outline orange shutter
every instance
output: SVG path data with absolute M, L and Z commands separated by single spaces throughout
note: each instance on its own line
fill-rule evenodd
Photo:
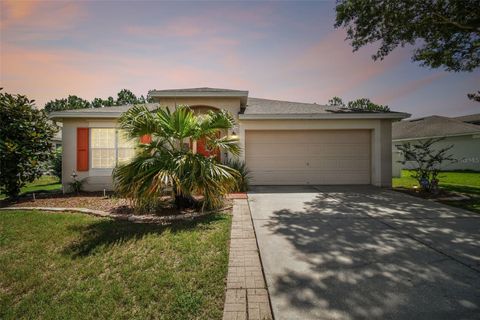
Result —
M 215 157 L 219 162 L 220 160 L 220 151 L 217 147 L 216 149 L 211 151 L 207 150 L 206 141 L 206 139 L 204 138 L 199 138 L 201 139 L 197 140 L 197 153 L 202 155 L 206 157 L 215 156 Z M 217 132 L 217 138 L 221 137 L 220 136 L 220 132 Z
M 89 165 L 89 129 L 87 128 L 77 128 L 77 171 L 88 171 Z
M 140 142 L 144 144 L 146 144 L 151 143 L 152 139 L 151 135 L 147 134 L 148 135 L 144 135 L 140 137 Z

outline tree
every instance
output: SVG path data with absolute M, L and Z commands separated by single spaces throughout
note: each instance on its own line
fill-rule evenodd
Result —
M 44 109 L 48 113 L 56 111 L 90 108 L 91 106 L 90 102 L 77 96 L 73 95 L 69 95 L 67 99 L 57 99 L 47 102 Z
M 336 20 L 335 27 L 344 26 L 347 30 L 347 39 L 351 40 L 354 51 L 368 44 L 381 43 L 373 59 L 382 59 L 399 46 L 412 45 L 416 44 L 412 59 L 419 62 L 424 66 L 435 68 L 443 67 L 448 71 L 472 71 L 480 65 L 480 6 L 478 0 L 424 0 L 420 1 L 408 0 L 339 0 L 336 7 Z
M 390 112 L 390 110 L 388 106 L 376 104 L 371 101 L 367 98 L 362 98 L 348 102 L 347 107 L 349 109 L 358 112 Z
M 103 106 L 107 107 L 111 106 L 115 106 L 116 104 L 116 102 L 113 97 L 109 96 L 106 100 L 103 100 Z
M 237 140 L 229 137 L 219 137 L 218 133 L 223 130 L 231 129 L 235 123 L 233 118 L 227 111 L 211 112 L 204 115 L 196 115 L 190 108 L 183 106 L 179 107 L 172 112 L 168 109 L 159 109 L 151 113 L 145 105 L 139 105 L 133 107 L 123 114 L 119 121 L 120 127 L 126 130 L 130 138 L 135 139 L 147 134 L 152 136 L 152 142 L 145 144 L 140 144 L 139 151 L 130 163 L 120 165 L 113 171 L 115 190 L 121 195 L 131 200 L 137 208 L 142 208 L 143 204 L 157 202 L 160 197 L 170 194 L 178 208 L 191 206 L 196 203 L 192 195 L 198 194 L 203 195 L 202 208 L 212 209 L 221 206 L 223 196 L 235 189 L 238 171 L 218 162 L 214 156 L 205 156 L 197 153 L 187 145 L 204 138 L 209 151 L 218 149 L 229 152 L 234 155 L 238 155 L 240 150 L 237 144 Z
M 328 105 L 330 106 L 341 107 L 345 107 L 345 105 L 340 97 L 336 96 L 334 97 L 328 101 Z
M 62 147 L 59 147 L 53 152 L 52 157 L 50 161 L 50 169 L 54 176 L 56 176 L 61 182 L 62 178 Z
M 413 143 L 408 142 L 397 146 L 398 150 L 402 151 L 404 158 L 398 162 L 404 165 L 410 162 L 414 165 L 412 169 L 414 172 L 413 177 L 417 180 L 420 186 L 424 191 L 431 192 L 435 192 L 438 187 L 438 177 L 442 164 L 446 162 L 452 163 L 458 161 L 450 154 L 447 152 L 454 146 L 452 145 L 442 148 L 436 148 L 436 144 L 445 138 L 432 138 Z
M 346 105 L 340 97 L 335 96 L 328 101 L 328 106 L 337 107 L 350 110 L 357 112 L 391 112 L 388 106 L 373 103 L 370 99 L 366 98 L 362 98 L 351 101 L 349 101 Z
M 480 102 L 480 91 L 477 91 L 477 93 L 470 93 L 468 94 L 468 98 L 474 101 Z
M 33 100 L 29 100 L 26 96 L 9 94 L 0 91 L 0 140 L 0 191 L 5 194 L 10 198 L 15 198 L 19 195 L 21 187 L 41 176 L 42 172 L 41 168 L 41 164 L 50 160 L 52 153 L 52 145 L 51 140 L 58 129 L 50 122 L 43 110 L 39 110 L 35 108 Z
M 94 98 L 91 103 L 91 106 L 94 108 L 102 108 L 104 105 L 104 100 L 100 98 Z
M 139 100 L 133 92 L 127 89 L 122 89 L 117 95 L 117 99 L 116 104 L 118 105 L 135 104 L 144 103 L 144 100 L 143 102 Z

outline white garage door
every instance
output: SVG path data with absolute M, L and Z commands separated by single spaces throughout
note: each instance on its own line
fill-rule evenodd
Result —
M 253 185 L 293 185 L 316 184 L 370 184 L 370 178 L 371 134 L 369 130 L 320 130 L 250 131 L 246 130 L 245 157 L 246 164 L 251 172 Z

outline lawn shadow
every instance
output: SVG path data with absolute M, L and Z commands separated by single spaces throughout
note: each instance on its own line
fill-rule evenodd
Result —
M 390 197 L 387 191 L 375 193 L 348 193 L 336 192 L 330 198 L 323 193 L 304 203 L 304 209 L 296 211 L 285 208 L 274 211 L 272 217 L 263 224 L 271 233 L 279 235 L 295 248 L 296 255 L 292 260 L 292 265 L 271 275 L 272 286 L 271 295 L 280 301 L 288 301 L 289 308 L 297 309 L 309 320 L 314 312 L 316 317 L 342 319 L 400 319 L 417 318 L 421 319 L 476 318 L 480 309 L 480 265 L 476 265 L 477 271 L 464 267 L 461 263 L 474 266 L 480 257 L 479 237 L 476 231 L 480 223 L 474 216 L 450 213 L 450 208 L 423 200 L 414 201 L 408 196 Z M 447 252 L 462 263 L 452 260 L 428 247 L 432 246 Z M 412 235 L 421 241 L 415 240 L 405 234 Z
M 64 248 L 63 254 L 76 258 L 82 258 L 94 254 L 96 249 L 101 246 L 109 246 L 120 245 L 131 240 L 139 240 L 148 235 L 154 234 L 159 235 L 168 230 L 173 233 L 182 232 L 192 230 L 207 230 L 212 228 L 211 224 L 226 217 L 219 213 L 208 215 L 204 217 L 186 221 L 177 221 L 167 225 L 152 224 L 146 223 L 135 223 L 109 219 L 105 219 L 83 226 L 69 226 L 70 230 L 81 233 L 81 238 Z

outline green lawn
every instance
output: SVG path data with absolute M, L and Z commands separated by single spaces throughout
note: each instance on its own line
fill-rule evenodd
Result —
M 480 172 L 442 172 L 439 176 L 439 183 L 440 187 L 446 190 L 458 192 L 465 194 L 471 197 L 471 200 L 463 201 L 444 201 L 444 203 L 480 213 Z M 412 171 L 408 170 L 402 170 L 401 178 L 393 178 L 392 184 L 394 188 L 399 187 L 411 188 L 418 185 L 417 181 L 411 177 Z
M 230 216 L 223 214 L 215 214 L 199 220 L 180 223 L 173 226 L 142 225 L 99 218 L 78 214 L 68 214 L 16 211 L 12 212 L 0 212 L 0 319 L 220 319 L 222 315 L 225 282 L 228 260 L 228 243 L 230 223 Z
M 41 177 L 33 182 L 28 184 L 24 187 L 21 190 L 21 194 L 25 194 L 35 192 L 40 192 L 56 190 L 61 190 L 61 184 L 58 180 L 58 178 L 53 176 L 46 175 Z M 0 200 L 5 199 L 5 195 L 4 194 L 0 194 Z

